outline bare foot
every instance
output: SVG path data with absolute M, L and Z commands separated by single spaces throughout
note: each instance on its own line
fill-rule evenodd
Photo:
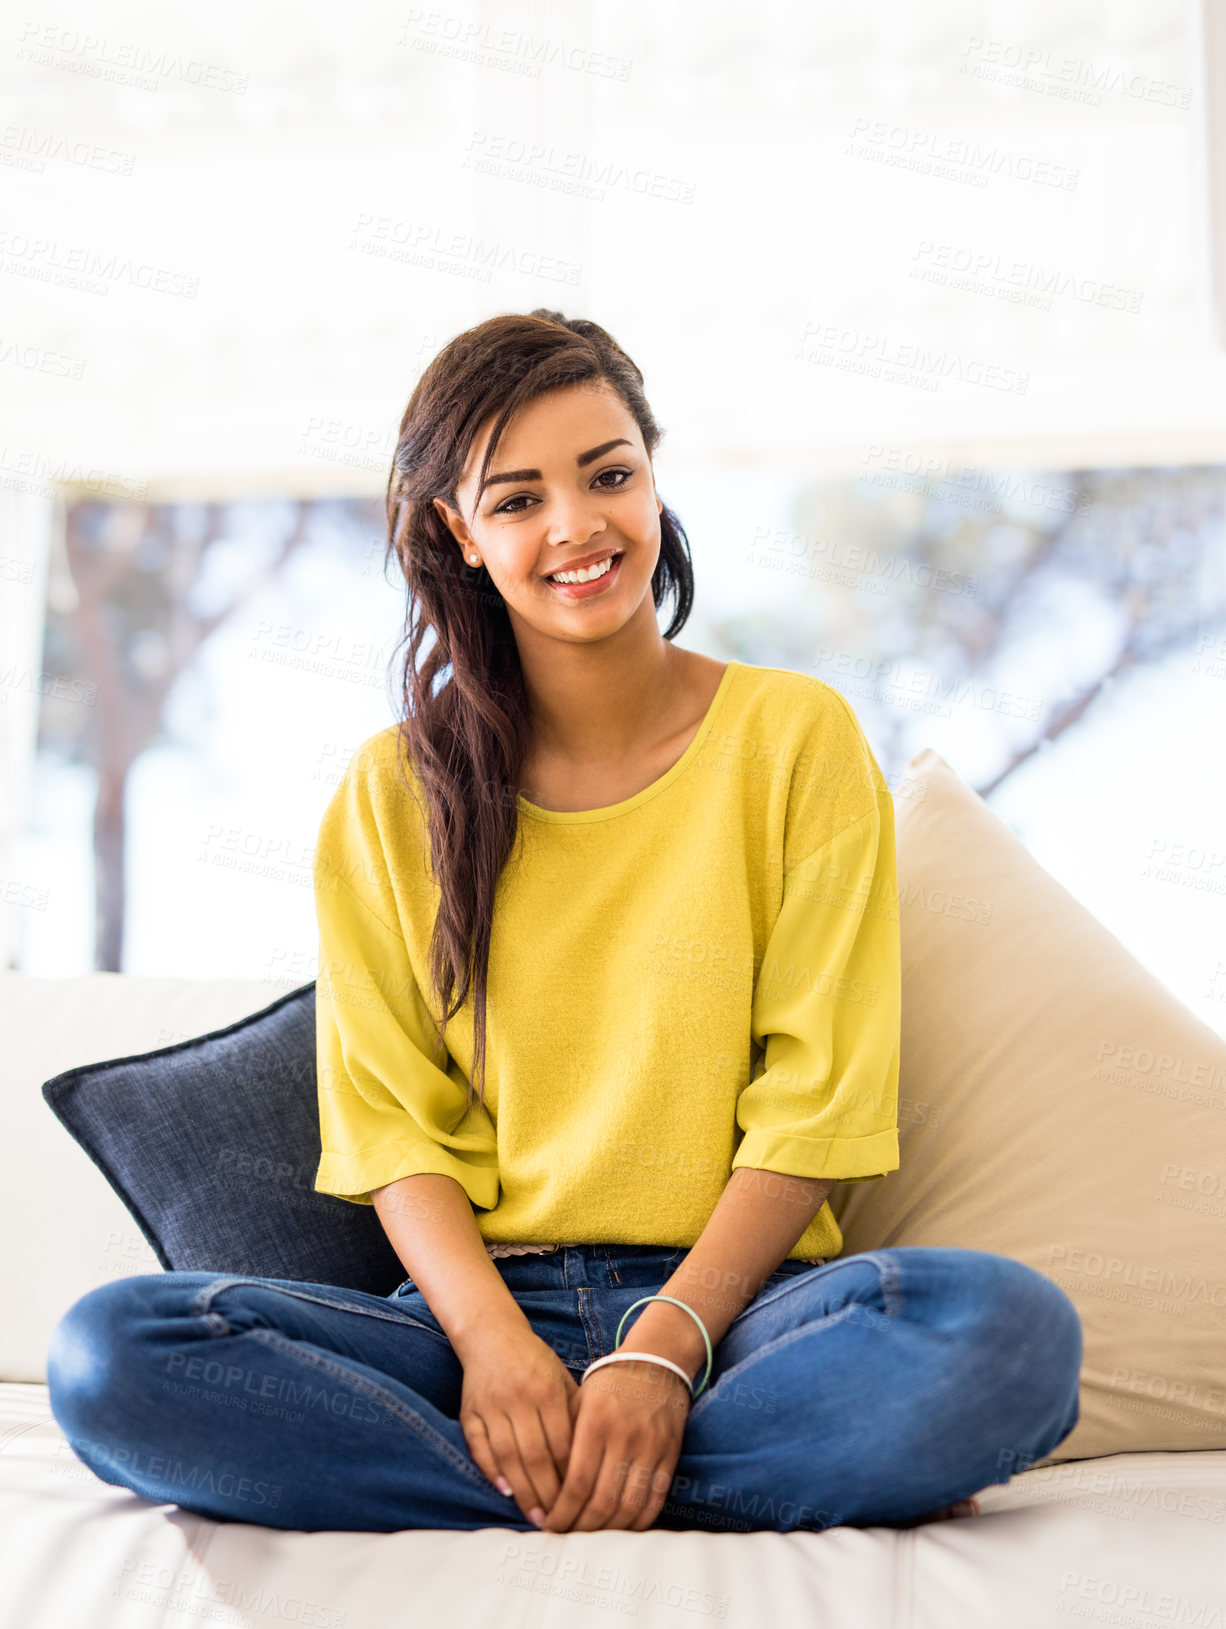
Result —
M 980 1515 L 980 1508 L 977 1498 L 972 1497 L 957 1502 L 935 1513 L 931 1519 L 947 1519 Z
M 977 1498 L 971 1497 L 922 1516 L 901 1522 L 883 1522 L 876 1524 L 893 1528 L 908 1529 L 933 1522 L 963 1517 L 974 1516 L 980 1514 L 980 1508 Z

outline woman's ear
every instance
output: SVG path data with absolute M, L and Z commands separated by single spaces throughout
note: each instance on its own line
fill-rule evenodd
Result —
M 438 513 L 444 521 L 462 552 L 469 553 L 477 551 L 471 535 L 461 515 L 440 498 L 434 497 L 432 501 Z
M 457 525 L 463 529 L 463 519 L 446 504 L 444 500 L 434 496 L 432 502 L 437 512 L 454 536 L 462 543 L 466 540 L 457 530 Z
M 462 517 L 441 499 L 435 496 L 431 501 L 450 531 L 462 556 L 467 563 L 475 565 L 479 563 L 479 552 Z

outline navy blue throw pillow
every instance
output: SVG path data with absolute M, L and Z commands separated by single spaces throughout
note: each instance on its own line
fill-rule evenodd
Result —
M 404 1271 L 373 1209 L 313 1189 L 321 1153 L 316 1074 L 315 981 L 225 1028 L 145 1054 L 78 1067 L 45 1081 L 41 1093 L 56 1116 L 96 1164 L 127 1206 L 164 1269 L 202 1270 L 321 1283 L 387 1296 L 404 1280 Z

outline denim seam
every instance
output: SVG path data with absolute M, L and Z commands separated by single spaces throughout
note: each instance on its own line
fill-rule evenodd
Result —
M 902 1301 L 901 1276 L 897 1258 L 887 1253 L 872 1252 L 867 1253 L 878 1268 L 882 1289 L 886 1315 L 894 1317 L 902 1316 Z
M 399 1323 L 405 1323 L 430 1336 L 438 1343 L 445 1347 L 454 1354 L 454 1348 L 446 1335 L 410 1314 L 402 1314 L 400 1318 L 393 1320 Z
M 780 1296 L 793 1287 L 792 1281 L 788 1281 L 776 1286 L 766 1293 L 761 1293 L 747 1306 L 737 1316 L 732 1322 L 736 1324 L 753 1312 L 771 1304 Z
M 753 1363 L 820 1329 L 828 1328 L 859 1312 L 875 1313 L 878 1317 L 887 1315 L 859 1301 L 852 1301 L 824 1318 L 807 1322 L 756 1348 L 737 1364 L 721 1373 L 714 1385 L 691 1408 L 689 1418 L 693 1419 L 713 1401 L 718 1399 L 721 1389 L 727 1381 L 739 1376 Z
M 285 1356 L 303 1365 L 320 1370 L 387 1408 L 390 1413 L 399 1418 L 471 1482 L 488 1487 L 488 1479 L 475 1465 L 469 1463 L 417 1413 L 405 1405 L 394 1395 L 343 1366 L 302 1348 L 301 1343 L 289 1340 L 277 1331 L 256 1326 L 246 1332 L 278 1350 Z
M 590 1362 L 604 1355 L 603 1343 L 598 1322 L 592 1314 L 590 1303 L 591 1289 L 581 1286 L 577 1291 L 579 1318 L 586 1337 Z
M 854 1256 L 834 1258 L 823 1265 L 831 1266 L 856 1259 L 868 1259 L 877 1268 L 883 1296 L 885 1316 L 901 1316 L 902 1304 L 898 1263 L 888 1255 L 877 1252 L 859 1252 Z M 758 1296 L 733 1321 L 733 1325 L 761 1308 L 772 1304 L 781 1296 L 807 1283 L 809 1274 L 796 1274 L 771 1290 Z
M 772 1304 L 781 1296 L 807 1281 L 807 1274 L 797 1274 L 789 1278 L 769 1291 L 760 1294 L 733 1320 L 734 1324 L 759 1309 Z
M 382 1311 L 377 1308 L 313 1295 L 299 1289 L 287 1287 L 284 1283 L 270 1285 L 267 1280 L 253 1275 L 217 1278 L 201 1287 L 191 1303 L 192 1314 L 203 1317 L 210 1322 L 222 1316 L 211 1311 L 211 1302 L 218 1293 L 235 1285 L 252 1284 L 262 1288 L 274 1288 L 277 1292 L 332 1309 L 385 1320 L 396 1323 L 418 1321 L 393 1309 L 390 1302 L 386 1303 L 388 1310 Z M 230 1325 L 222 1318 L 224 1333 L 230 1332 Z M 422 1329 L 429 1326 L 418 1324 Z

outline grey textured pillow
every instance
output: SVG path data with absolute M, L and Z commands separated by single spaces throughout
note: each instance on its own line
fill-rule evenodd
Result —
M 43 1083 L 43 1098 L 125 1203 L 161 1264 L 169 1270 L 220 1271 L 327 1284 L 387 1296 L 403 1281 L 404 1271 L 374 1210 L 314 1190 L 321 1150 L 316 1081 L 315 981 L 227 1027 L 147 1054 L 76 1067 Z

